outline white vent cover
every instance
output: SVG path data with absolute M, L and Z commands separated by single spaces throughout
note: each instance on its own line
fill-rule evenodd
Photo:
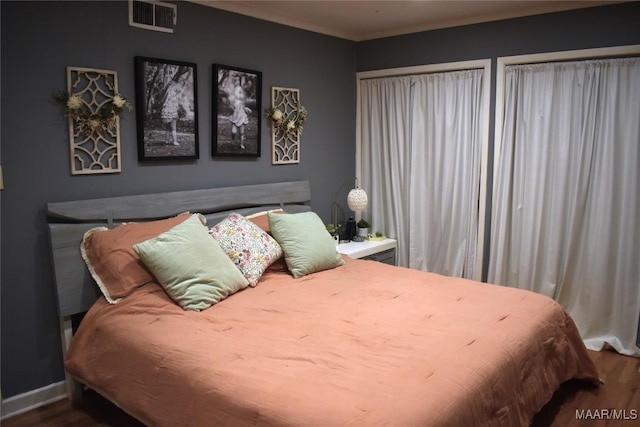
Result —
M 132 26 L 157 31 L 173 33 L 177 20 L 177 5 L 161 1 L 147 0 L 129 0 L 129 24 Z

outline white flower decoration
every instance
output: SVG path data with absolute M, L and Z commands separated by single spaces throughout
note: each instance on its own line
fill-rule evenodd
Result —
M 67 117 L 72 120 L 82 134 L 89 134 L 93 132 L 111 131 L 115 126 L 117 122 L 117 118 L 126 110 L 132 110 L 131 104 L 121 95 L 117 93 L 114 95 L 110 102 L 106 102 L 97 109 L 92 107 L 84 102 L 81 94 L 76 94 L 72 95 L 64 92 L 57 92 L 52 95 L 53 100 L 59 103 L 65 107 L 65 112 Z
M 275 122 L 279 122 L 283 118 L 283 114 L 279 109 L 275 109 L 273 112 L 272 116 L 272 120 Z
M 124 107 L 125 106 L 127 102 L 121 95 L 117 94 L 113 97 L 112 101 L 115 107 L 120 108 Z
M 297 110 L 293 110 L 287 113 L 279 109 L 274 107 L 266 109 L 266 115 L 276 132 L 280 132 L 288 137 L 293 134 L 299 134 L 303 131 L 303 126 L 307 118 L 308 113 L 305 107 L 300 106 Z
M 67 107 L 71 110 L 76 110 L 81 108 L 83 104 L 82 100 L 79 96 L 75 95 L 74 95 L 70 97 L 69 98 L 67 102 Z

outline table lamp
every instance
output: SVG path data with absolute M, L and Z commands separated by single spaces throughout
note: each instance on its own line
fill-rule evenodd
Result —
M 348 207 L 355 212 L 359 212 L 366 209 L 368 202 L 368 198 L 366 192 L 362 189 L 358 187 L 358 181 L 356 177 L 355 182 L 355 187 L 349 191 L 347 198 Z M 356 223 L 354 218 L 350 217 L 346 224 L 347 239 L 354 241 L 364 241 L 364 236 L 357 236 L 356 229 Z

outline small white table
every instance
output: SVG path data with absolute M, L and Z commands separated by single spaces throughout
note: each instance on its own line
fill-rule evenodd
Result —
M 374 240 L 366 240 L 362 242 L 352 242 L 337 244 L 337 252 L 355 259 L 368 259 L 386 263 L 392 265 L 396 265 L 396 256 L 397 240 L 388 238 L 380 241 Z

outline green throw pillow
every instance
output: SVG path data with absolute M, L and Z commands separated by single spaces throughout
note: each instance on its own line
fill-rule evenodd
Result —
M 273 236 L 283 249 L 287 266 L 295 278 L 299 278 L 311 273 L 334 268 L 344 264 L 342 257 L 336 250 L 335 241 L 327 231 L 323 222 L 318 215 L 313 212 L 307 212 L 295 214 L 277 214 L 269 212 L 268 216 L 270 229 Z
M 200 311 L 207 308 L 249 285 L 248 281 L 227 255 L 223 251 L 218 244 L 208 233 L 207 227 L 203 225 L 197 216 L 193 215 L 188 220 L 153 238 L 134 245 L 134 249 L 170 297 L 186 310 Z

